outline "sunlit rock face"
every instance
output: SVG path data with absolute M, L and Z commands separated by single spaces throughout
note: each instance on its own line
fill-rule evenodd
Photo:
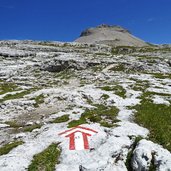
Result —
M 132 35 L 129 31 L 125 29 L 120 26 L 112 26 L 104 24 L 101 25 L 93 28 L 91 28 L 87 29 L 82 32 L 79 38 L 75 40 L 75 42 L 86 43 L 92 43 L 105 44 L 115 46 L 134 46 L 138 47 L 147 46 L 149 45 L 142 40 Z

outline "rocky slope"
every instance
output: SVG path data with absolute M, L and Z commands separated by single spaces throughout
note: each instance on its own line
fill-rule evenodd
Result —
M 119 26 L 101 25 L 94 28 L 90 28 L 82 32 L 79 38 L 75 40 L 75 42 L 86 43 L 92 43 L 105 44 L 115 46 L 134 46 L 138 47 L 147 46 L 149 45 L 142 40 L 134 36 L 127 30 Z
M 23 41 L 1 41 L 0 44 L 0 153 L 0 171 L 44 170 L 47 161 L 41 163 L 37 169 L 32 169 L 36 164 L 35 155 L 44 155 L 51 144 L 56 143 L 60 152 L 58 159 L 59 163 L 56 156 L 54 167 L 48 169 L 59 171 L 111 171 L 115 170 L 122 171 L 133 170 L 137 171 L 152 170 L 167 171 L 171 170 L 171 135 L 169 132 L 170 124 L 165 124 L 166 122 L 170 123 L 171 115 L 170 111 L 171 95 L 171 51 L 170 47 L 154 47 L 142 48 L 124 47 L 112 48 L 106 45 L 85 44 L 75 43 L 45 42 Z M 80 125 L 98 131 L 95 135 L 88 137 L 90 148 L 89 150 L 69 150 L 69 139 L 58 134 L 76 125 Z M 9 145 L 14 147 L 9 150 Z M 47 159 L 49 161 L 54 154 Z M 151 113 L 155 113 L 151 118 Z M 147 113 L 144 117 L 143 112 Z

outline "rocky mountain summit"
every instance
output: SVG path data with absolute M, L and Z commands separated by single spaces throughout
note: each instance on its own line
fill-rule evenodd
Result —
M 149 171 L 153 170 L 160 171 L 171 171 L 171 96 L 171 46 L 154 46 L 142 47 L 145 43 L 131 36 L 129 32 L 119 27 L 111 28 L 117 32 L 120 32 L 120 37 L 125 36 L 139 42 L 140 47 L 134 47 L 134 43 L 128 44 L 132 46 L 120 46 L 114 47 L 103 44 L 93 44 L 90 38 L 88 43 L 77 43 L 82 42 L 83 38 L 94 36 L 92 33 L 97 31 L 93 29 L 82 33 L 82 37 L 77 42 L 69 43 L 38 41 L 0 41 L 0 156 L 0 171 L 36 171 L 40 170 L 73 171 Z M 89 149 L 83 150 L 69 150 L 69 138 L 60 136 L 59 133 L 79 125 L 95 130 L 96 134 L 88 137 L 89 145 Z M 100 26 L 98 30 L 111 29 L 107 26 Z M 77 142 L 80 137 L 74 140 Z
M 82 32 L 79 38 L 75 40 L 75 42 L 86 43 L 92 43 L 105 44 L 115 46 L 135 46 L 137 47 L 148 46 L 148 43 L 147 43 L 140 39 L 132 35 L 129 31 L 125 29 L 120 26 L 112 26 L 104 24 L 101 25 L 94 28 L 89 28 Z

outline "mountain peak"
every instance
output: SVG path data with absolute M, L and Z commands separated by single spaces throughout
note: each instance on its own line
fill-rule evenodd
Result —
M 130 32 L 128 30 L 118 25 L 112 25 L 106 24 L 103 24 L 99 25 L 95 28 L 105 28 L 110 29 L 123 30 L 127 32 Z
M 101 25 L 95 27 L 89 28 L 81 32 L 80 37 L 74 41 L 84 43 L 93 43 L 102 44 L 106 44 L 114 46 L 135 46 L 142 47 L 140 46 L 145 46 L 149 45 L 142 40 L 132 35 L 131 32 L 124 28 L 120 26 L 116 25 L 101 24 Z

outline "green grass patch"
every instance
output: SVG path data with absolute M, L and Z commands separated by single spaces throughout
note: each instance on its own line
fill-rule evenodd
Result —
M 16 84 L 12 83 L 5 82 L 1 81 L 0 84 L 0 95 L 10 92 L 12 92 L 18 90 L 18 86 Z
M 171 74 L 167 74 L 159 73 L 151 73 L 151 76 L 152 74 L 155 78 L 164 79 L 171 79 Z
M 109 56 L 111 54 L 99 52 L 97 53 L 95 53 L 95 55 L 104 56 Z
M 40 129 L 42 126 L 42 124 L 34 124 L 32 125 L 23 127 L 21 130 L 23 132 L 31 132 L 35 129 Z
M 121 63 L 115 66 L 110 69 L 112 71 L 124 72 L 126 69 L 125 65 Z
M 115 87 L 115 94 L 123 98 L 126 98 L 126 91 L 122 86 L 118 85 L 116 86 Z
M 66 69 L 58 73 L 55 73 L 55 76 L 61 78 L 59 79 L 63 79 L 67 80 L 75 76 L 75 72 L 73 70 L 69 69 Z
M 72 45 L 68 43 L 60 43 L 62 44 L 55 43 L 48 41 L 43 41 L 34 43 L 36 46 L 38 44 L 39 45 L 53 47 L 57 47 L 55 48 L 59 47 L 61 48 L 68 47 L 72 47 Z
M 134 91 L 140 91 L 144 92 L 146 89 L 150 87 L 150 82 L 146 80 L 141 80 L 133 78 L 129 78 L 134 81 L 136 82 L 134 84 L 130 86 Z
M 83 95 L 83 98 L 86 99 L 87 103 L 91 105 L 93 105 L 93 103 L 92 99 L 89 99 L 91 98 L 85 95 Z
M 149 83 L 144 81 L 145 82 L 141 82 L 140 84 L 139 79 L 135 84 L 130 87 L 135 91 L 140 91 L 144 92 L 146 89 L 150 87 Z
M 61 152 L 62 151 L 58 148 L 58 144 L 52 143 L 54 144 L 52 144 L 47 148 L 45 150 L 38 154 L 34 155 L 32 162 L 29 166 L 28 169 L 28 171 L 55 171 L 55 165 L 59 163 L 59 159 Z
M 100 88 L 103 90 L 108 91 L 115 91 L 115 86 L 105 86 Z
M 104 100 L 107 100 L 110 96 L 106 94 L 104 94 L 100 97 Z
M 109 56 L 111 54 L 101 52 L 97 52 L 96 54 L 95 52 L 95 55 L 104 56 Z
M 155 142 L 159 143 L 160 144 L 164 147 L 170 151 L 171 151 L 171 123 L 170 125 L 171 119 L 171 105 L 159 104 L 154 104 L 151 99 L 150 101 L 150 96 L 155 94 L 156 93 L 144 92 L 141 97 L 141 104 L 139 104 L 133 107 L 137 111 L 135 114 L 135 120 L 137 123 L 150 130 L 150 133 L 149 138 Z
M 171 94 L 165 93 L 154 92 L 146 91 L 145 93 L 144 91 L 144 96 L 148 97 L 146 96 L 151 97 L 154 95 L 162 96 L 169 97 L 171 96 Z
M 102 71 L 103 69 L 103 65 L 94 65 L 96 66 L 92 66 L 91 69 L 94 71 L 92 72 Z
M 11 95 L 13 94 L 9 94 L 7 95 L 2 99 L 0 99 L 0 103 L 4 102 L 4 101 L 16 99 L 22 98 L 26 95 L 31 93 L 31 92 L 35 90 L 34 88 L 32 89 L 26 90 L 22 92 Z
M 19 124 L 18 122 L 14 120 L 15 121 L 6 121 L 5 124 L 7 124 L 11 127 L 14 128 L 18 128 L 23 127 L 23 124 Z
M 39 107 L 40 104 L 44 103 L 44 95 L 42 94 L 30 100 L 35 100 L 36 104 L 35 102 L 34 107 Z
M 156 46 L 152 45 L 154 46 L 149 45 L 151 46 L 141 47 L 125 46 L 121 46 L 113 47 L 111 51 L 112 56 L 113 55 L 117 55 L 121 54 L 125 55 L 125 54 L 140 53 L 152 52 L 156 53 L 157 52 L 166 53 L 171 51 L 171 48 L 170 47 L 166 47 L 160 48 Z
M 115 94 L 123 98 L 126 98 L 126 91 L 123 87 L 119 85 L 114 85 L 116 86 L 107 86 L 101 87 L 102 90 L 109 91 L 114 91 L 114 95 Z
M 106 106 L 98 104 L 97 105 L 96 103 L 95 108 L 91 109 L 86 109 L 84 113 L 81 116 L 79 120 L 74 120 L 70 122 L 69 121 L 68 127 L 74 127 L 83 124 L 91 122 L 96 123 L 100 123 L 102 126 L 109 127 L 115 126 L 115 123 L 119 121 L 119 120 L 116 119 L 116 117 L 119 111 L 116 107 L 112 106 Z
M 147 74 L 153 76 L 154 78 L 163 79 L 171 79 L 171 74 L 169 73 L 165 74 L 167 73 L 159 73 L 155 72 L 157 73 L 145 72 L 142 74 Z
M 111 51 L 111 54 L 114 55 L 125 54 L 129 54 L 135 52 L 136 52 L 137 48 L 132 46 L 116 46 L 118 47 L 113 47 Z
M 138 56 L 134 56 L 136 57 L 140 60 L 142 60 L 146 61 L 150 63 L 156 63 L 156 60 L 161 60 L 161 58 L 157 56 L 148 56 L 144 55 L 140 55 Z
M 11 142 L 1 147 L 0 148 L 0 155 L 4 155 L 7 154 L 13 149 L 18 146 L 23 144 L 25 142 L 21 141 L 13 141 L 15 142 Z
M 163 104 L 154 104 L 152 100 L 151 100 L 155 94 L 156 95 L 163 97 L 169 97 L 170 95 L 171 94 L 164 93 L 150 92 L 145 90 L 150 86 L 148 82 L 142 82 L 138 80 L 137 82 L 135 79 L 136 83 L 132 88 L 135 90 L 139 90 L 143 92 L 143 94 L 141 96 L 141 103 L 137 105 L 130 108 L 135 109 L 136 109 L 137 112 L 135 114 L 135 121 L 139 124 L 149 129 L 150 131 L 150 137 L 149 137 L 151 140 L 156 142 L 162 145 L 166 148 L 171 151 L 171 128 L 170 124 L 171 118 L 171 106 L 170 106 Z M 163 79 L 163 76 L 159 74 L 156 75 Z
M 111 128 L 115 126 L 117 126 L 117 124 L 110 123 L 105 121 L 101 121 L 100 124 L 101 126 Z
M 7 124 L 12 128 L 15 128 L 15 132 L 31 132 L 35 129 L 38 129 L 42 127 L 42 124 L 35 124 L 26 126 L 26 125 L 19 123 L 18 122 L 14 120 L 15 121 L 8 121 L 4 123 Z
M 52 121 L 50 122 L 53 123 L 58 123 L 67 122 L 69 119 L 69 115 L 64 115 L 60 117 L 58 117 Z
M 68 123 L 68 128 L 76 127 L 77 126 L 82 124 L 86 124 L 88 122 L 83 118 L 78 119 L 80 120 L 72 120 L 72 121 Z
M 140 47 L 139 52 L 145 53 L 146 52 L 160 52 L 164 53 L 165 52 L 170 52 L 171 50 L 171 48 L 167 47 L 160 48 L 156 46 L 157 47 L 153 46 L 149 46 L 147 47 L 141 48 Z
M 38 42 L 34 43 L 37 45 L 38 44 L 39 45 L 46 46 L 59 47 L 59 45 L 51 42 L 49 41 L 42 41 L 40 42 L 36 43 Z

